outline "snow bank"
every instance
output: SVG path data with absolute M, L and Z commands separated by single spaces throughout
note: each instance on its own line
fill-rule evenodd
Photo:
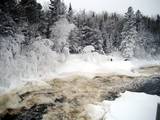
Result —
M 90 53 L 96 50 L 95 49 L 93 46 L 89 45 L 89 46 L 84 47 L 82 52 L 85 53 Z
M 56 70 L 56 73 L 60 74 L 65 73 L 83 73 L 84 76 L 84 73 L 89 74 L 99 73 L 114 74 L 133 74 L 132 69 L 134 69 L 134 66 L 131 61 L 126 61 L 120 60 L 117 58 L 109 56 L 101 55 L 95 52 L 94 53 L 90 53 L 75 55 L 70 55 L 65 63 L 61 64 Z
M 87 105 L 86 110 L 88 114 L 91 118 L 93 120 L 102 120 L 100 119 L 107 120 L 156 120 L 156 118 L 157 104 L 160 103 L 160 97 L 146 94 L 142 93 L 124 92 L 126 93 L 121 94 L 121 97 L 116 99 L 115 101 L 104 101 L 101 103 Z
M 112 55 L 106 56 L 107 55 L 102 55 L 95 52 L 91 53 L 87 53 L 72 55 L 66 55 L 62 53 L 58 53 L 54 51 L 52 51 L 51 47 L 53 44 L 53 42 L 47 39 L 42 40 L 40 41 L 36 41 L 31 45 L 23 49 L 22 54 L 13 59 L 9 59 L 13 56 L 8 53 L 7 60 L 2 61 L 1 59 L 0 64 L 0 77 L 1 75 L 0 82 L 0 91 L 4 91 L 4 89 L 9 90 L 14 88 L 29 81 L 29 82 L 52 79 L 59 77 L 65 77 L 69 75 L 69 76 L 74 74 L 77 75 L 83 75 L 87 77 L 93 77 L 97 74 L 102 74 L 109 75 L 113 74 L 118 75 L 128 75 L 132 76 L 137 75 L 136 69 L 143 66 L 143 67 L 149 65 L 157 65 L 160 63 L 157 61 L 150 61 L 152 62 L 142 61 L 143 62 L 136 60 L 126 61 L 117 55 L 116 56 Z
M 160 58 L 158 57 L 151 59 L 144 59 L 146 60 L 143 59 L 139 60 L 141 59 L 136 59 L 132 60 L 133 65 L 134 63 L 135 68 L 146 67 L 153 66 L 160 65 Z

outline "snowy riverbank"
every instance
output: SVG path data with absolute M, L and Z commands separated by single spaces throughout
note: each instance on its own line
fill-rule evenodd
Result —
M 118 98 L 114 101 L 104 101 L 101 103 L 93 104 L 89 104 L 86 108 L 86 110 L 91 118 L 92 118 L 92 120 L 130 120 L 156 120 L 156 116 L 157 108 L 158 103 L 160 103 L 160 97 L 146 94 L 142 93 L 126 92 L 120 95 L 122 96 Z
M 90 78 L 82 75 L 72 75 L 64 77 L 65 76 L 46 81 L 32 81 L 28 82 L 23 86 L 19 87 L 8 92 L 0 97 L 0 119 L 3 120 L 11 119 L 14 120 L 30 119 L 41 120 L 58 120 L 62 118 L 69 120 L 90 120 L 96 114 L 100 115 L 99 117 L 105 116 L 108 117 L 111 117 L 104 113 L 102 106 L 98 107 L 100 109 L 96 109 L 97 105 L 102 105 L 103 101 L 110 101 L 110 103 L 118 103 L 114 105 L 114 109 L 118 109 L 124 106 L 119 107 L 121 103 L 122 102 L 127 111 L 131 109 L 126 106 L 132 107 L 132 102 L 130 98 L 130 94 L 123 94 L 120 98 L 120 93 L 127 91 L 140 92 L 144 92 L 153 95 L 153 99 L 150 99 L 149 95 L 138 93 L 133 94 L 133 99 L 136 99 L 140 108 L 146 105 L 140 103 L 143 103 L 143 99 L 139 102 L 138 98 L 143 98 L 147 101 L 154 104 L 150 104 L 154 111 L 155 110 L 155 99 L 154 95 L 160 95 L 160 78 L 158 77 L 159 67 L 155 65 L 155 67 L 142 68 L 141 72 L 141 76 L 116 75 L 106 75 L 98 74 L 94 77 Z M 96 111 L 92 111 L 96 113 L 95 114 L 90 113 L 90 116 L 86 110 L 86 106 L 90 104 L 95 105 Z M 120 117 L 117 110 L 113 116 Z M 156 117 L 153 110 L 152 114 L 150 118 Z M 138 116 L 144 118 L 144 114 L 140 114 L 143 116 Z M 110 107 L 103 108 L 108 110 Z M 157 76 L 153 74 L 157 72 Z M 149 73 L 153 75 L 145 75 Z M 122 97 L 126 95 L 125 99 Z M 118 100 L 121 102 L 116 102 Z
M 69 55 L 65 61 L 60 61 L 58 60 L 65 56 L 62 54 L 57 56 L 55 52 L 56 59 L 52 60 L 48 60 L 50 61 L 49 63 L 45 62 L 46 66 L 42 65 L 38 66 L 37 67 L 37 63 L 31 64 L 32 63 L 21 65 L 26 67 L 22 67 L 18 68 L 18 66 L 15 70 L 13 69 L 14 68 L 10 69 L 11 74 L 14 71 L 15 74 L 11 76 L 6 75 L 1 78 L 2 80 L 0 86 L 0 88 L 2 92 L 5 90 L 10 90 L 22 85 L 26 84 L 28 82 L 44 81 L 56 78 L 58 78 L 75 75 L 81 75 L 92 78 L 98 74 L 107 75 L 119 75 L 140 76 L 144 76 L 144 73 L 147 77 L 147 75 L 158 74 L 154 70 L 147 73 L 145 72 L 147 71 L 143 71 L 143 68 L 148 67 L 156 66 L 160 65 L 160 61 L 158 59 L 140 60 L 133 59 L 129 61 L 124 61 L 124 59 L 117 55 L 111 55 L 107 56 L 105 55 L 101 55 L 97 53 L 88 53 L 73 55 Z M 43 69 L 39 69 L 42 67 L 43 66 Z M 4 81 L 2 78 L 5 78 Z

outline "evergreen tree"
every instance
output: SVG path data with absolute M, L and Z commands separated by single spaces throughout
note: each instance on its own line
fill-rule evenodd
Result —
M 104 32 L 103 31 L 102 36 L 104 40 L 103 44 L 103 48 L 105 53 L 111 53 L 111 52 L 113 48 L 113 41 L 110 37 L 108 33 Z
M 102 32 L 103 31 L 105 30 L 105 23 L 103 19 L 101 19 L 99 23 L 99 28 Z
M 136 28 L 137 32 L 139 32 L 143 30 L 144 30 L 144 25 L 141 12 L 139 11 L 141 10 L 137 10 L 136 15 Z
M 68 12 L 67 17 L 69 22 L 73 22 L 73 11 L 71 3 L 70 3 Z
M 13 13 L 14 10 L 17 4 L 16 0 L 1 0 L 0 3 L 0 7 L 1 11 L 6 12 L 4 13 L 9 13 L 9 14 Z
M 3 35 L 14 35 L 15 31 L 15 23 L 12 17 L 13 16 L 13 12 L 15 9 L 16 4 L 17 4 L 15 0 L 1 0 L 0 3 L 0 34 Z
M 120 49 L 122 53 L 122 56 L 128 59 L 133 57 L 134 56 L 134 52 L 136 44 L 137 34 L 135 23 L 136 23 L 135 18 L 134 12 L 132 7 L 130 7 L 129 6 L 128 11 L 125 15 L 125 22 L 123 26 L 123 29 L 121 34 L 122 36 L 122 40 L 121 44 Z
M 75 29 L 71 31 L 69 38 L 69 43 L 70 53 L 79 53 L 82 49 L 82 44 L 81 43 L 82 39 L 82 35 L 81 31 L 77 28 L 75 28 Z
M 64 3 L 62 2 L 60 1 L 62 0 L 50 0 L 51 3 L 50 4 L 49 8 L 51 12 L 51 16 L 52 22 L 53 23 L 58 20 L 60 16 L 65 14 L 66 12 L 66 8 Z
M 41 14 L 41 10 L 42 8 L 41 4 L 37 3 L 37 1 L 35 0 L 21 0 L 20 4 L 20 8 L 22 12 L 22 14 L 21 12 L 22 17 L 26 17 L 29 23 L 34 23 L 39 22 Z
M 157 15 L 156 24 L 157 28 L 157 32 L 160 33 L 160 15 Z
M 1 11 L 0 14 L 0 35 L 5 35 L 6 36 L 10 35 L 14 35 L 15 31 L 15 23 L 12 18 L 13 17 L 8 16 L 8 15 Z
M 157 20 L 156 18 L 157 25 L 160 25 L 160 15 L 157 15 Z
M 154 42 L 155 44 L 155 40 L 154 37 L 152 33 L 148 31 L 144 31 L 146 32 L 143 32 L 142 37 L 143 42 L 144 40 L 143 44 L 144 42 L 144 47 L 146 52 L 148 55 L 152 55 L 155 54 L 156 48 Z
M 81 28 L 82 36 L 83 36 L 82 39 L 81 43 L 83 47 L 90 45 L 94 46 L 94 48 L 95 48 L 97 52 L 102 53 L 104 53 L 103 48 L 103 41 L 104 43 L 103 38 L 101 33 L 98 29 L 94 29 L 87 27 L 89 26 L 85 26 Z
M 86 23 L 85 25 L 93 29 L 99 29 L 98 23 L 99 23 L 97 20 L 97 14 L 96 16 L 95 12 L 91 12 L 87 13 L 90 15 L 87 16 Z
M 50 11 L 46 11 L 44 18 L 44 33 L 47 39 L 48 38 L 49 40 L 51 32 L 50 28 L 52 24 L 51 18 L 51 14 Z

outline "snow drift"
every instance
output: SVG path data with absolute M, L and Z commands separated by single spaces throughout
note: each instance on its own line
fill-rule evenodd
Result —
M 86 110 L 88 114 L 91 118 L 93 120 L 102 120 L 100 119 L 107 120 L 156 120 L 157 104 L 160 103 L 160 97 L 156 96 L 149 95 L 142 93 L 124 92 L 126 93 L 121 94 L 121 97 L 116 99 L 115 101 L 104 101 L 101 103 L 87 105 Z

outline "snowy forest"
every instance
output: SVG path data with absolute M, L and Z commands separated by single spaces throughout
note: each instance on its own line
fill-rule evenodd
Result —
M 138 9 L 135 13 L 132 7 L 129 7 L 126 11 L 125 15 L 120 15 L 115 13 L 111 13 L 103 12 L 98 14 L 94 12 L 88 12 L 84 10 L 83 11 L 75 12 L 71 4 L 67 7 L 63 1 L 59 0 L 51 0 L 49 5 L 49 9 L 46 10 L 42 9 L 42 5 L 35 0 L 23 0 L 19 1 L 15 0 L 1 0 L 0 5 L 0 62 L 1 68 L 0 76 L 4 76 L 2 81 L 4 81 L 13 75 L 13 71 L 15 76 L 24 77 L 28 73 L 26 76 L 35 75 L 37 74 L 42 76 L 38 73 L 40 69 L 44 72 L 48 69 L 49 70 L 54 71 L 54 67 L 51 68 L 51 65 L 55 66 L 55 62 L 57 62 L 57 58 L 64 61 L 69 54 L 77 54 L 85 52 L 92 51 L 96 52 L 100 54 L 107 55 L 111 53 L 119 52 L 124 59 L 127 60 L 134 58 L 143 59 L 152 58 L 159 55 L 160 53 L 159 47 L 160 43 L 160 16 L 158 15 L 153 18 L 143 15 Z M 66 54 L 58 58 L 58 54 Z
M 160 103 L 160 86 L 155 87 L 156 90 L 151 90 L 154 85 L 160 85 L 159 79 L 160 69 L 160 15 L 150 16 L 146 16 L 139 10 L 134 10 L 134 7 L 129 6 L 125 14 L 109 13 L 106 11 L 98 13 L 93 11 L 79 10 L 77 12 L 71 2 L 68 6 L 63 0 L 50 0 L 48 7 L 48 9 L 44 9 L 42 5 L 35 0 L 0 0 L 0 94 L 19 87 L 16 87 L 24 85 L 26 88 L 16 90 L 15 94 L 12 94 L 13 98 L 10 102 L 11 96 L 0 97 L 0 120 L 43 120 L 70 120 L 132 120 L 132 116 L 130 119 L 125 118 L 119 119 L 112 118 L 111 114 L 106 112 L 108 103 L 104 102 L 100 104 L 90 105 L 86 111 L 89 111 L 89 117 L 84 117 L 85 115 L 80 113 L 85 109 L 81 106 L 97 101 L 101 102 L 103 100 L 115 100 L 118 96 L 119 92 L 129 91 L 138 92 L 144 92 L 153 95 L 159 95 L 152 99 L 153 102 Z M 63 79 L 59 81 L 58 78 L 64 76 L 72 82 L 68 82 Z M 47 108 L 52 108 L 46 116 L 42 116 Z M 123 96 L 127 95 L 132 98 L 134 96 L 129 92 L 125 92 Z M 72 75 L 79 73 L 77 78 L 67 76 L 66 74 Z M 143 81 L 153 78 L 152 84 Z M 85 76 L 93 76 L 93 78 L 86 78 L 79 75 L 81 73 Z M 148 119 L 142 119 L 145 120 L 155 120 L 148 114 Z M 148 96 L 143 95 L 147 102 L 152 104 L 152 102 L 146 100 Z M 18 109 L 24 105 L 28 109 Z M 55 89 L 61 93 L 52 93 Z M 44 82 L 44 80 L 49 80 L 51 79 L 55 81 Z M 3 105 L 9 106 L 6 111 Z M 106 71 L 108 77 L 103 76 Z M 148 89 L 142 88 L 146 85 Z M 112 88 L 107 88 L 109 84 Z M 86 86 L 82 89 L 81 91 L 81 86 Z M 67 95 L 72 95 L 69 99 Z M 80 97 L 85 98 L 81 101 Z M 141 119 L 133 119 L 134 120 L 143 120 Z M 92 74 L 96 72 L 96 76 Z M 77 82 L 80 78 L 81 82 Z M 50 102 L 54 99 L 54 103 Z M 97 75 L 97 70 L 100 75 Z M 41 87 L 36 87 L 40 84 Z M 53 106 L 56 106 L 54 111 Z M 30 88 L 32 90 L 27 92 Z M 37 99 L 33 97 L 38 96 Z M 8 102 L 10 103 L 4 103 L 4 101 Z M 53 105 L 58 102 L 59 104 Z M 45 95 L 45 101 L 43 95 Z M 63 103 L 65 100 L 66 104 Z
M 29 46 L 38 39 L 41 41 L 41 39 L 51 39 L 51 41 L 55 39 L 54 33 L 55 23 L 61 19 L 67 19 L 68 24 L 75 24 L 74 28 L 69 34 L 68 38 L 64 41 L 64 45 L 69 48 L 70 53 L 81 53 L 84 47 L 91 45 L 95 48 L 95 51 L 101 54 L 108 54 L 116 51 L 120 51 L 124 58 L 128 58 L 137 57 L 137 58 L 146 56 L 147 55 L 158 55 L 160 51 L 159 49 L 160 41 L 160 16 L 158 15 L 153 18 L 143 15 L 138 9 L 135 13 L 132 7 L 129 7 L 124 16 L 114 13 L 110 13 L 104 12 L 97 14 L 94 12 L 87 12 L 84 10 L 76 13 L 74 12 L 71 3 L 67 9 L 66 5 L 60 0 L 52 0 L 49 6 L 49 10 L 42 10 L 42 5 L 34 0 L 22 0 L 18 3 L 17 0 L 2 0 L 0 4 L 0 13 L 1 17 L 0 24 L 0 33 L 2 38 L 6 37 L 15 38 L 12 42 L 16 44 L 20 47 L 22 51 L 25 46 Z M 55 43 L 60 41 L 55 40 L 52 49 L 53 51 L 59 49 L 63 47 L 62 43 Z M 15 57 L 17 51 L 12 50 L 12 56 Z M 18 41 L 19 37 L 23 38 L 25 40 Z

